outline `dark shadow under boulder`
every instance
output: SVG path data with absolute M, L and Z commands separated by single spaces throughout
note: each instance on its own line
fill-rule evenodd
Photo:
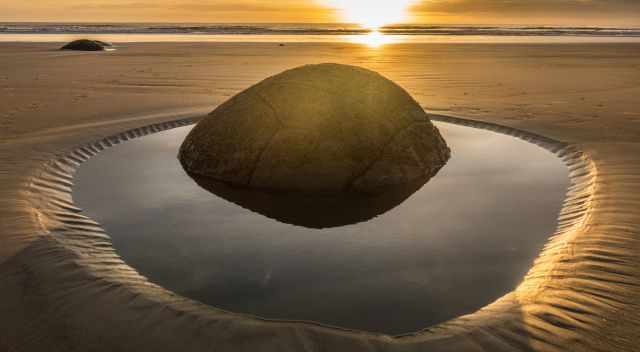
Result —
M 236 204 L 246 209 L 283 223 L 315 229 L 321 229 L 345 226 L 368 221 L 390 211 L 402 203 L 428 182 L 430 177 L 426 176 L 408 183 L 396 186 L 381 194 L 367 195 L 356 193 L 348 193 L 317 195 L 313 195 L 305 193 L 257 190 L 231 186 L 225 183 L 206 177 L 191 175 L 198 185 L 204 189 L 226 200 Z

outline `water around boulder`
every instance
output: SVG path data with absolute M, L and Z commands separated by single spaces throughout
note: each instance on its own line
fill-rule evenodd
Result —
M 188 126 L 135 139 L 107 149 L 81 166 L 74 180 L 74 200 L 85 213 L 108 229 L 117 252 L 127 263 L 146 275 L 151 281 L 179 294 L 224 310 L 268 318 L 313 321 L 336 326 L 392 334 L 407 333 L 475 311 L 510 291 L 526 272 L 557 224 L 557 215 L 568 186 L 567 170 L 560 159 L 535 145 L 504 135 L 479 129 L 435 123 L 455 154 L 430 182 L 405 200 L 367 195 L 328 205 L 333 196 L 317 196 L 286 192 L 270 192 L 222 185 L 223 189 L 200 186 L 182 168 L 176 157 L 179 147 L 193 127 Z M 373 213 L 362 207 L 393 206 L 397 201 L 401 204 L 373 219 L 348 226 L 332 226 L 351 222 Z M 376 294 L 363 301 L 362 291 Z
M 375 72 L 359 67 L 335 64 L 319 64 L 299 67 L 266 79 L 235 96 L 217 108 L 191 131 L 180 148 L 179 158 L 184 168 L 189 174 L 209 178 L 235 187 L 314 194 L 337 194 L 346 193 L 379 194 L 407 184 L 433 177 L 450 157 L 450 151 L 441 135 L 419 104 L 401 87 Z

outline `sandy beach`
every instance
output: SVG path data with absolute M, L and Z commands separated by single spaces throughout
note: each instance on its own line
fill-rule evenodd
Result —
M 283 46 L 273 43 L 127 43 L 110 52 L 94 53 L 59 52 L 57 43 L 1 43 L 0 50 L 0 282 L 0 350 L 5 351 L 179 351 L 441 351 L 637 351 L 640 310 L 640 263 L 636 251 L 640 249 L 640 101 L 640 43 L 495 44 L 395 44 L 374 48 L 350 43 L 291 43 Z M 234 94 L 264 78 L 301 64 L 331 62 L 359 65 L 379 72 L 406 88 L 429 113 L 480 122 L 457 122 L 493 129 L 536 141 L 557 152 L 571 168 L 572 185 L 556 233 L 519 287 L 496 303 L 478 312 L 416 334 L 398 337 L 343 330 L 307 323 L 265 321 L 216 310 L 178 296 L 147 281 L 120 260 L 100 226 L 78 212 L 70 196 L 73 168 L 100 149 L 95 147 L 79 148 L 127 131 L 125 139 L 181 125 L 167 122 L 200 117 Z

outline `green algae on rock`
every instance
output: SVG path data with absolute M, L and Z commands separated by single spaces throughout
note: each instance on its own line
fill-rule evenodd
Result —
M 358 193 L 379 194 L 399 186 L 431 178 L 449 160 L 450 151 L 441 135 L 419 104 L 401 87 L 375 72 L 359 67 L 335 64 L 319 64 L 299 67 L 269 78 L 240 93 L 217 108 L 194 128 L 181 146 L 179 158 L 187 173 L 226 183 L 230 185 L 255 189 L 301 192 L 316 194 Z

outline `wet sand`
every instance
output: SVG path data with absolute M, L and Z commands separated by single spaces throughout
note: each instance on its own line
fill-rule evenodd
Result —
M 638 344 L 640 281 L 639 262 L 640 206 L 640 84 L 640 44 L 397 44 L 377 49 L 351 44 L 278 44 L 198 43 L 129 44 L 112 53 L 61 53 L 51 44 L 4 44 L 0 45 L 0 208 L 0 350 L 36 351 L 203 350 L 214 347 L 220 351 L 413 350 L 446 351 L 634 351 Z M 81 146 L 137 127 L 203 114 L 233 94 L 270 75 L 303 63 L 336 62 L 361 65 L 376 70 L 404 86 L 429 112 L 483 121 L 534 133 L 554 140 L 541 140 L 561 155 L 572 168 L 573 185 L 560 220 L 561 226 L 520 286 L 512 293 L 479 312 L 414 335 L 397 338 L 361 332 L 343 331 L 311 324 L 260 321 L 209 308 L 174 295 L 150 283 L 120 261 L 100 227 L 78 213 L 69 196 L 72 172 L 77 163 L 97 151 L 97 147 L 76 149 Z M 128 138 L 175 126 L 161 123 L 120 136 Z M 506 128 L 504 132 L 532 137 Z

